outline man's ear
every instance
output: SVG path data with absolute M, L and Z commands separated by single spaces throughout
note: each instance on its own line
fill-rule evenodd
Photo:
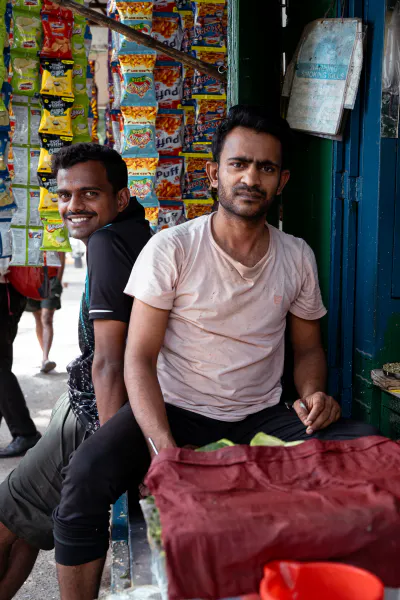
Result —
M 280 195 L 290 178 L 290 171 L 288 170 L 282 170 L 281 173 L 280 181 L 276 196 L 277 195 Z
M 130 191 L 128 188 L 124 188 L 118 192 L 118 212 L 121 212 L 126 209 L 129 203 L 130 199 Z
M 206 169 L 207 175 L 209 179 L 211 187 L 217 189 L 218 187 L 218 163 L 213 161 L 207 161 L 206 165 Z

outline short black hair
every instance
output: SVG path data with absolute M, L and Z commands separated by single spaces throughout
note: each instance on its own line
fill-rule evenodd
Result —
M 128 187 L 128 173 L 126 164 L 119 153 L 112 149 L 106 146 L 94 143 L 77 143 L 63 148 L 52 157 L 52 172 L 54 177 L 57 177 L 58 170 L 71 168 L 77 164 L 93 161 L 102 162 L 106 171 L 108 180 L 112 186 L 115 194 L 122 189 Z
M 289 162 L 292 133 L 288 122 L 279 115 L 276 110 L 269 109 L 265 107 L 249 105 L 235 105 L 230 109 L 226 118 L 222 121 L 214 135 L 212 145 L 213 160 L 219 163 L 226 137 L 231 131 L 237 127 L 243 127 L 254 130 L 260 133 L 267 133 L 274 136 L 281 142 L 282 148 L 282 167 L 287 167 Z

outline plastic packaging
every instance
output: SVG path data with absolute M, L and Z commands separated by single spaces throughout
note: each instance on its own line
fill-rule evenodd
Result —
M 14 48 L 27 53 L 31 53 L 36 56 L 41 47 L 42 31 L 40 16 L 41 15 L 23 10 L 14 9 L 13 13 L 14 27 L 14 40 L 13 44 Z
M 121 20 L 130 19 L 144 19 L 151 20 L 153 12 L 153 1 L 141 1 L 135 0 L 128 2 L 120 2 L 117 0 L 116 3 L 116 8 Z
M 190 52 L 193 41 L 194 29 L 194 18 L 193 14 L 191 10 L 183 10 L 179 12 L 181 19 L 182 28 L 183 34 L 182 39 L 181 50 L 185 52 Z
M 52 156 L 62 149 L 64 147 L 71 145 L 72 141 L 72 136 L 63 136 L 53 135 L 41 135 L 42 149 L 41 147 L 38 168 L 39 173 L 52 173 L 52 166 L 51 164 Z
M 121 106 L 121 112 L 123 116 L 125 125 L 136 124 L 140 123 L 143 124 L 155 124 L 157 115 L 157 105 L 153 106 L 142 106 Z
M 48 216 L 50 213 L 58 215 L 58 194 L 51 192 L 47 189 L 41 186 L 40 191 L 40 199 L 39 203 L 38 210 L 41 216 Z
M 11 266 L 41 266 L 41 253 L 40 248 L 43 235 L 43 228 L 41 227 L 33 228 L 11 226 L 12 240 L 12 257 Z
M 136 52 L 129 54 L 120 54 L 119 59 L 123 75 L 125 73 L 146 72 L 153 71 L 155 65 L 156 59 L 156 52 L 147 49 L 146 52 Z
M 28 11 L 32 13 L 40 14 L 40 11 L 42 7 L 42 3 L 41 0 L 13 0 L 12 2 L 13 10 L 23 10 Z
M 39 203 L 40 197 L 39 188 L 30 188 L 13 186 L 12 191 L 15 202 L 17 206 L 17 209 L 12 218 L 12 224 L 15 225 L 30 227 L 28 226 L 41 226 L 41 222 L 39 212 Z
M 155 175 L 159 159 L 157 152 L 153 156 L 141 157 L 136 158 L 124 157 L 125 162 L 128 170 L 128 176 L 143 175 Z
M 182 192 L 181 185 L 183 169 L 183 157 L 166 157 L 160 159 L 157 169 L 156 176 L 156 193 L 159 200 L 167 200 L 178 201 L 182 199 Z
M 89 99 L 85 96 L 81 96 L 78 100 L 76 97 L 71 113 L 72 125 L 73 139 L 74 143 L 85 142 L 87 143 L 91 141 L 91 132 L 89 126 L 89 121 L 88 117 L 89 113 Z
M 196 70 L 194 76 L 192 92 L 193 95 L 221 96 L 225 99 L 225 87 L 223 83 L 207 75 Z M 217 68 L 225 68 L 227 58 L 225 53 L 213 48 L 195 48 L 193 51 L 193 55 L 200 60 L 213 65 Z
M 39 92 L 39 77 L 38 77 L 40 65 L 39 58 L 35 56 L 14 51 L 11 53 L 12 75 L 11 84 L 14 92 L 20 95 L 33 96 Z
M 40 153 L 40 148 L 35 148 L 23 146 L 19 147 L 14 145 L 12 149 L 13 165 L 14 172 L 13 185 L 23 185 L 27 186 L 36 185 L 37 177 L 37 172 Z
M 51 13 L 46 13 L 42 12 L 42 23 L 44 35 L 43 45 L 41 51 L 41 57 L 68 59 L 72 59 L 72 46 L 71 46 L 73 27 L 73 20 L 61 20 L 58 16 Z
M 185 222 L 184 210 L 184 206 L 182 202 L 177 202 L 175 203 L 167 201 L 160 201 L 159 211 L 158 216 L 158 229 L 159 231 L 170 228 Z
M 41 60 L 42 74 L 42 81 L 40 93 L 43 94 L 73 98 L 73 71 L 74 61 L 70 60 L 53 59 L 47 58 Z
M 144 176 L 138 175 L 136 176 L 132 176 L 128 178 L 128 187 L 132 196 L 137 198 L 137 199 L 141 204 L 153 206 L 154 205 L 158 205 L 157 198 L 155 191 L 155 176 Z
M 185 216 L 187 220 L 191 220 L 191 219 L 206 215 L 211 213 L 213 209 L 214 202 L 212 198 L 207 199 L 189 200 L 184 200 L 185 212 Z
M 72 72 L 73 92 L 76 101 L 81 95 L 87 98 L 87 91 L 86 87 L 87 73 L 88 62 L 86 56 L 74 58 L 73 70 Z
M 152 24 L 152 37 L 169 47 L 179 50 L 181 49 L 183 34 L 180 17 L 178 13 L 154 13 Z M 161 55 L 159 60 L 163 60 L 162 55 Z
M 64 98 L 45 95 L 42 95 L 43 112 L 42 115 L 39 129 L 39 133 L 50 134 L 62 136 L 72 136 L 71 110 L 74 101 L 73 98 Z
M 43 251 L 53 250 L 59 252 L 72 252 L 68 237 L 68 233 L 63 221 L 56 219 L 42 218 L 43 226 L 43 242 L 40 249 Z
M 177 109 L 181 103 L 183 91 L 182 71 L 182 67 L 180 63 L 162 63 L 158 62 L 155 67 L 154 72 L 155 92 L 157 101 L 160 109 Z
M 129 53 L 132 51 L 146 51 L 146 47 L 138 43 L 128 39 L 123 35 L 120 34 L 118 42 L 117 52 L 124 54 Z M 127 19 L 123 20 L 123 24 L 129 26 L 134 30 L 147 35 L 150 35 L 152 30 L 152 21 L 147 19 L 139 19 L 137 20 Z
M 196 0 L 192 4 L 194 15 L 194 23 L 193 46 L 214 47 L 226 49 L 226 41 L 224 24 L 225 0 Z
M 160 155 L 178 155 L 182 151 L 183 143 L 183 110 L 163 110 L 158 113 L 156 121 L 157 149 Z
M 154 83 L 154 78 L 152 73 L 126 73 L 123 77 L 122 95 L 121 102 L 121 106 L 144 105 L 154 105 L 156 102 L 156 97 Z
M 4 221 L 0 219 L 0 258 L 11 258 L 12 254 L 12 240 L 10 228 L 10 221 Z
M 40 142 L 38 134 L 38 129 L 40 124 L 41 114 L 40 107 L 18 104 L 13 101 L 12 108 L 13 136 L 12 135 L 13 144 L 18 145 L 39 146 Z
M 124 128 L 122 150 L 122 154 L 127 157 L 134 157 L 150 155 L 156 153 L 155 129 L 154 125 L 148 124 L 142 124 L 126 125 L 125 123 Z
M 153 232 L 157 232 L 158 230 L 158 219 L 159 209 L 158 205 L 156 206 L 145 206 L 145 217 L 148 221 Z

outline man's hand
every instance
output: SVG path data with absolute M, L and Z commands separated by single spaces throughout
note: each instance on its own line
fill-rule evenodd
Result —
M 316 392 L 312 394 L 296 401 L 293 406 L 298 416 L 307 428 L 306 433 L 310 435 L 316 431 L 323 429 L 335 422 L 341 417 L 341 409 L 338 403 L 330 396 L 322 392 Z

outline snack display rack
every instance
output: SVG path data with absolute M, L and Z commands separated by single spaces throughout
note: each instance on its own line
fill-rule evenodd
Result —
M 155 51 L 128 40 L 118 33 L 109 32 L 109 79 L 110 101 L 106 116 L 107 130 L 106 134 L 107 144 L 121 152 L 128 166 L 130 190 L 145 207 L 146 216 L 155 232 L 167 228 L 212 211 L 214 206 L 205 169 L 206 162 L 211 158 L 211 141 L 216 128 L 226 113 L 226 91 L 222 83 Z M 181 50 L 222 69 L 226 69 L 227 41 L 227 0 L 154 0 L 146 2 L 110 0 L 108 7 L 108 16 L 134 28 L 173 48 Z
M 92 140 L 92 90 L 93 78 L 88 59 L 91 37 L 89 28 L 85 19 L 48 0 L 13 0 L 13 3 L 0 4 L 0 12 L 5 12 L 1 24 L 0 45 L 3 41 L 3 64 L 0 68 L 0 82 L 2 86 L 2 102 L 0 106 L 0 146 L 1 152 L 0 191 L 3 195 L 0 201 L 0 258 L 7 258 L 13 266 L 59 266 L 58 252 L 70 251 L 68 235 L 58 212 L 55 180 L 51 177 L 51 157 L 61 149 L 75 142 Z

